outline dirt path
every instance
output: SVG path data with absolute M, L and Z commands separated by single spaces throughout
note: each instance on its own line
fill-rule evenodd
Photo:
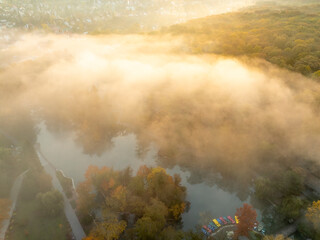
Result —
M 218 229 L 218 230 L 214 232 L 210 235 L 208 239 L 215 239 L 213 238 L 220 234 L 221 231 L 230 231 L 235 230 L 236 226 L 235 224 L 228 224 L 230 225 L 225 225 L 219 228 Z

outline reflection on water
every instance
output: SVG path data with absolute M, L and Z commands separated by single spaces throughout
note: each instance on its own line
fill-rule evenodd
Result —
M 130 134 L 113 138 L 113 147 L 109 150 L 99 156 L 91 156 L 83 153 L 82 148 L 75 143 L 73 134 L 54 134 L 48 131 L 44 124 L 39 124 L 40 131 L 38 135 L 38 141 L 41 145 L 41 150 L 45 155 L 58 169 L 62 169 L 66 175 L 73 178 L 76 183 L 84 180 L 84 174 L 89 165 L 104 166 L 112 167 L 117 170 L 121 170 L 129 166 L 132 168 L 134 173 L 138 170 L 139 166 L 145 164 L 148 166 L 157 166 L 157 149 L 152 145 L 142 160 L 137 153 L 137 141 L 134 134 Z M 190 184 L 188 180 L 191 174 L 187 171 L 182 171 L 177 165 L 173 168 L 166 171 L 171 175 L 179 173 L 182 179 L 182 184 L 187 187 L 187 200 L 191 202 L 191 207 L 189 211 L 183 215 L 184 228 L 187 229 L 191 228 L 202 221 L 201 215 L 208 215 L 214 217 L 233 215 L 237 208 L 241 206 L 243 202 L 234 194 L 223 190 L 216 186 L 210 186 L 205 183 Z
M 99 156 L 95 155 L 88 155 L 84 154 L 82 149 L 73 141 L 74 137 L 72 134 L 58 135 L 51 134 L 42 123 L 40 126 L 40 132 L 38 135 L 38 142 L 40 143 L 42 151 L 45 155 L 57 168 L 62 169 L 65 174 L 73 178 L 76 183 L 84 180 L 84 174 L 90 165 L 113 167 L 116 170 L 121 170 L 129 166 L 133 169 L 134 173 L 137 171 L 140 165 L 145 164 L 149 166 L 155 166 L 154 158 L 155 159 L 156 148 L 151 147 L 146 155 L 144 160 L 139 159 L 136 153 L 136 140 L 133 134 L 126 135 L 113 138 L 113 147 Z

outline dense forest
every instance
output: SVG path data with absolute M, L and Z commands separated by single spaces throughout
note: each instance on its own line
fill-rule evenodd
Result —
M 190 21 L 184 24 L 171 26 L 169 29 L 163 29 L 163 32 L 175 35 L 181 35 L 185 36 L 189 52 L 196 54 L 207 53 L 213 53 L 228 56 L 247 56 L 255 58 L 262 58 L 281 67 L 301 73 L 319 80 L 320 78 L 320 36 L 319 32 L 320 26 L 320 5 L 308 5 L 301 7 L 281 7 L 280 6 L 256 6 L 242 11 L 207 17 Z
M 180 185 L 181 180 L 179 175 L 169 176 L 163 168 L 149 168 L 146 166 L 142 166 L 134 177 L 132 173 L 132 169 L 128 168 L 122 171 L 118 171 L 105 167 L 99 168 L 95 166 L 90 166 L 86 173 L 86 180 L 78 185 L 77 189 L 79 196 L 77 203 L 78 212 L 84 226 L 91 230 L 89 239 L 118 239 L 121 234 L 125 234 L 125 239 L 141 239 L 171 239 L 170 234 L 183 236 L 182 231 L 176 231 L 175 228 L 181 220 L 181 214 L 187 209 L 188 203 L 185 199 L 186 197 L 186 188 Z

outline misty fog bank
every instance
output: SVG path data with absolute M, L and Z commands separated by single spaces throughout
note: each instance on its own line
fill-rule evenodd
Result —
M 67 132 L 75 133 L 75 141 L 82 146 L 85 153 L 99 155 L 112 146 L 112 138 L 125 133 L 134 133 L 137 137 L 139 148 L 139 154 L 143 155 L 151 143 L 155 144 L 159 150 L 157 156 L 159 164 L 168 167 L 177 165 L 194 173 L 200 172 L 219 173 L 224 177 L 249 181 L 252 175 L 252 170 L 266 172 L 288 166 L 300 160 L 320 161 L 319 85 L 301 75 L 279 69 L 261 60 L 233 59 L 205 55 L 191 56 L 178 53 L 185 47 L 180 40 L 167 37 L 119 36 L 97 37 L 30 34 L 21 34 L 10 44 L 3 44 L 0 61 L 0 100 L 3 104 L 0 113 L 2 123 L 19 117 L 19 113 L 22 109 L 34 112 L 40 122 L 44 120 L 49 130 L 62 133 Z

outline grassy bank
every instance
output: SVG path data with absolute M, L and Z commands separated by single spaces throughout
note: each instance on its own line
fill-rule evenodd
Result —
M 39 215 L 37 211 L 37 204 L 36 200 L 26 201 L 20 200 L 18 204 L 15 215 L 11 223 L 9 233 L 6 238 L 12 240 L 22 240 L 29 239 L 36 240 L 69 239 L 69 226 L 66 219 L 64 215 L 62 214 L 56 217 L 48 218 L 44 218 Z
M 17 204 L 16 211 L 10 225 L 6 238 L 8 240 L 23 240 L 27 239 L 38 240 L 46 240 L 57 239 L 61 240 L 66 239 L 71 239 L 70 228 L 63 211 L 57 215 L 51 216 L 44 215 L 44 212 L 39 207 L 39 202 L 36 196 L 40 192 L 46 192 L 51 189 L 52 189 L 51 180 L 43 171 L 38 172 L 34 171 L 30 171 L 26 176 L 23 183 Z

